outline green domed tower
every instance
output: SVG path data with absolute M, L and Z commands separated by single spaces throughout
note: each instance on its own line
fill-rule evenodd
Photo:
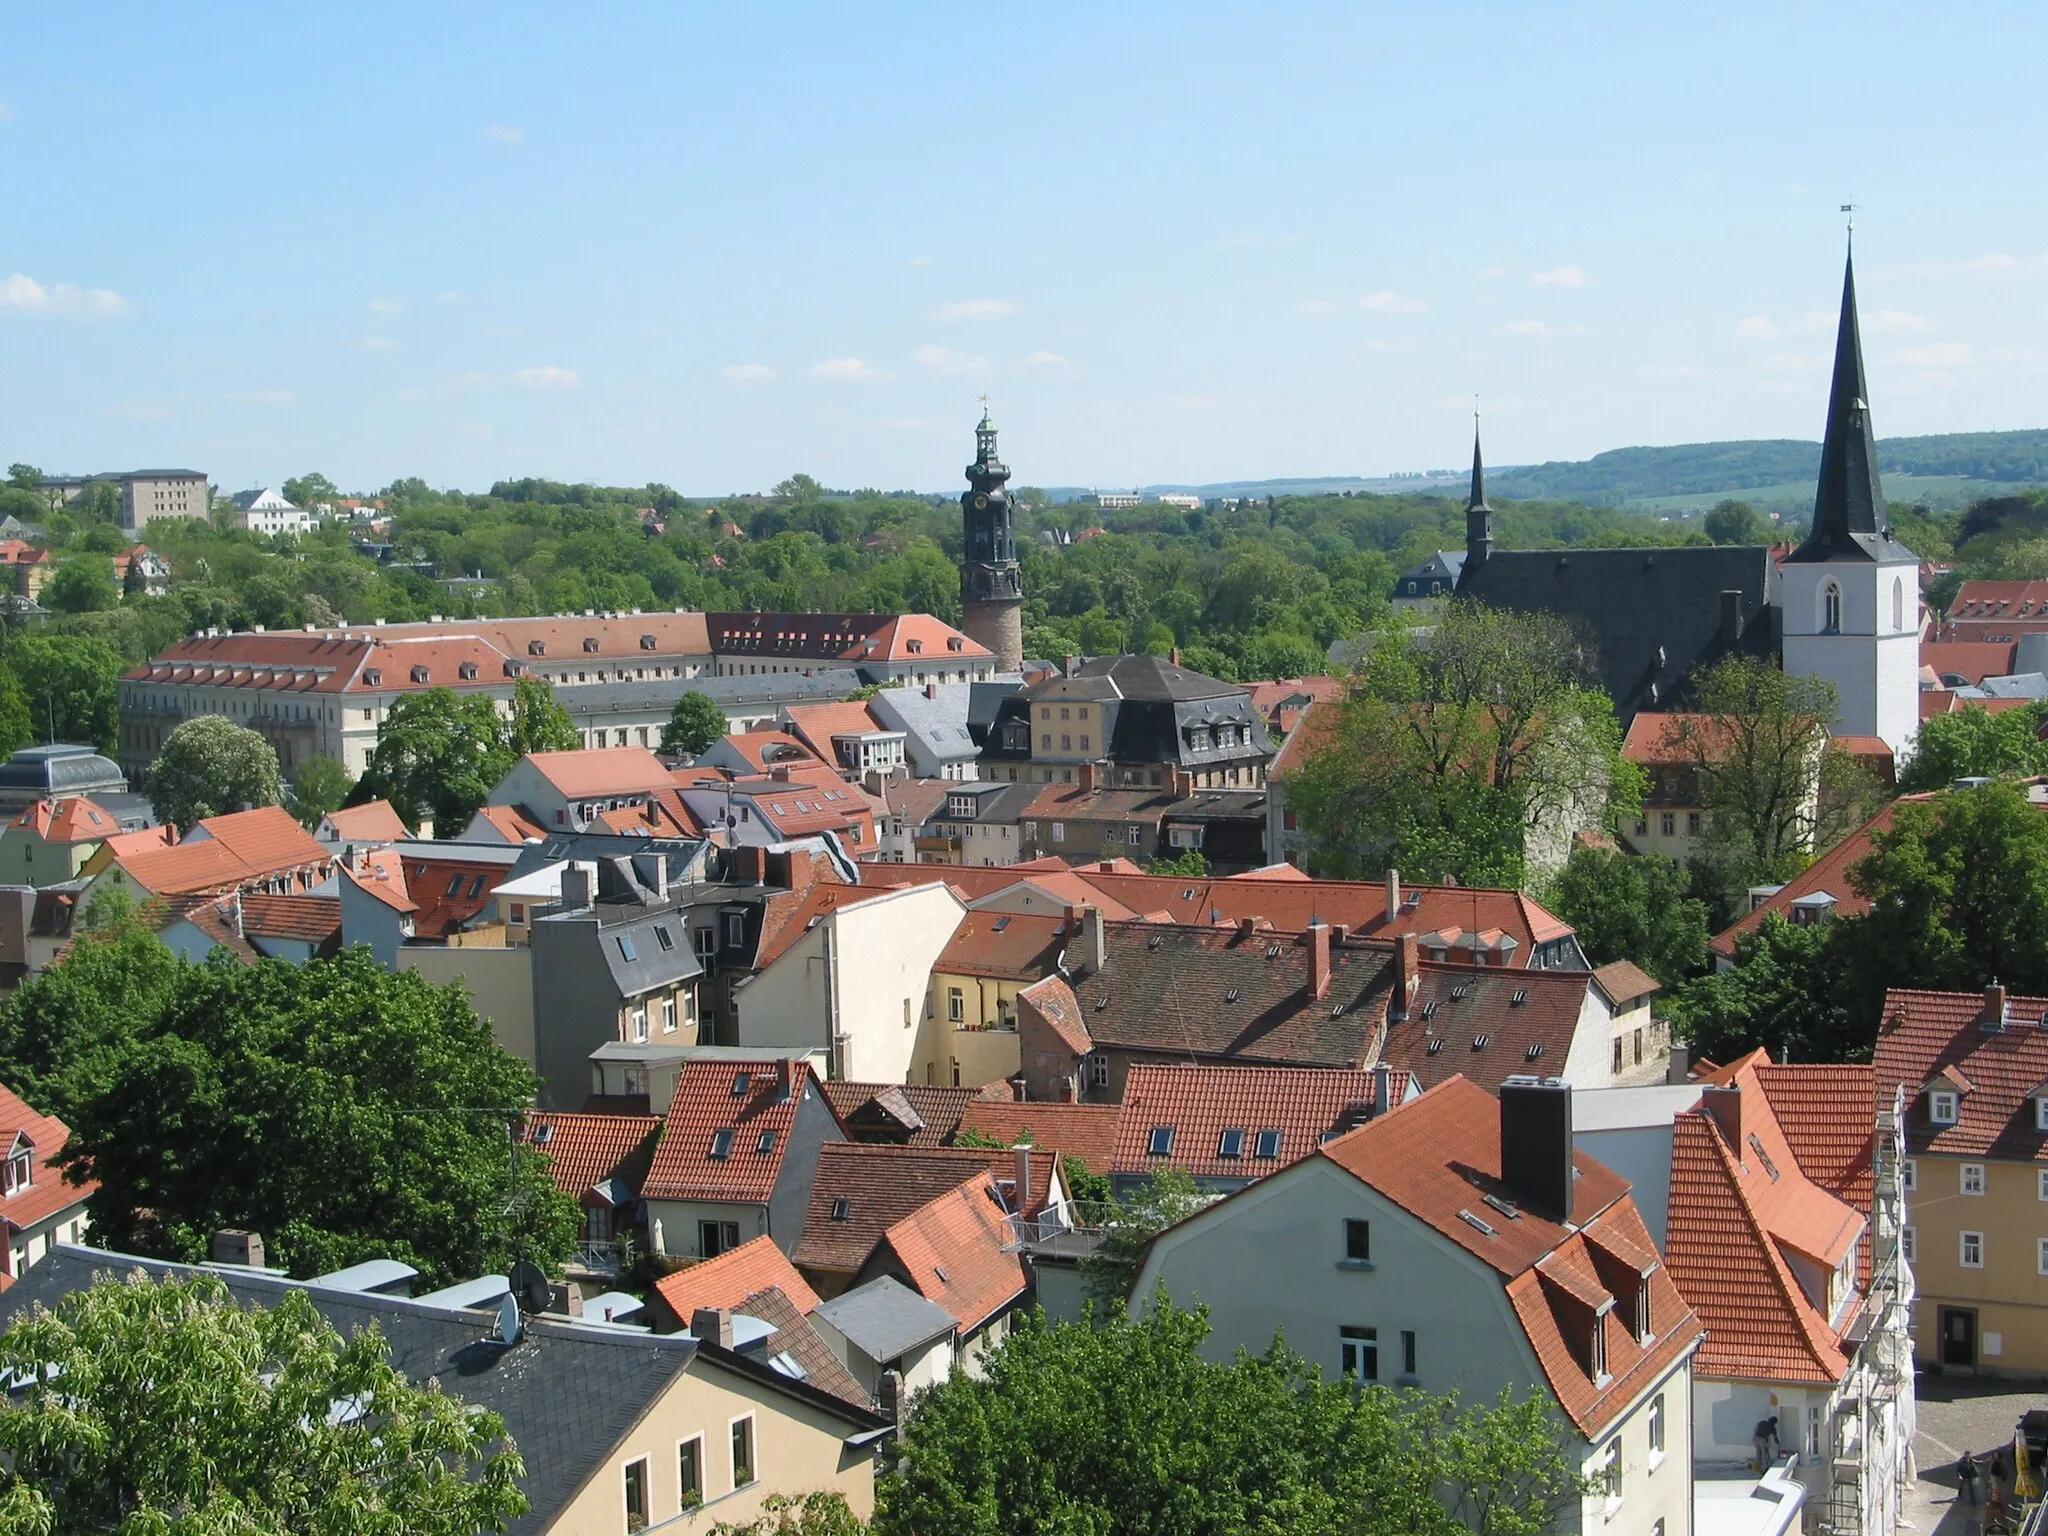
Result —
M 964 523 L 962 574 L 962 631 L 995 655 L 998 672 L 1015 673 L 1021 669 L 1021 569 L 1015 546 L 1014 507 L 1005 485 L 1010 473 L 998 456 L 996 427 L 986 410 L 977 428 L 977 459 L 964 471 L 971 487 L 961 498 Z

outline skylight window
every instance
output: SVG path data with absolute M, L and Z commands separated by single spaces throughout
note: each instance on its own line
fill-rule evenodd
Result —
M 749 1073 L 745 1071 L 736 1072 L 731 1092 L 733 1097 L 738 1098 L 744 1097 L 749 1093 L 751 1079 Z
M 833 1198 L 830 1214 L 830 1219 L 834 1221 L 847 1221 L 850 1217 L 851 1197 L 843 1196 Z
M 637 961 L 637 952 L 630 935 L 620 934 L 615 937 L 615 944 L 623 960 L 630 963 Z
M 1779 1179 L 1779 1173 L 1758 1136 L 1752 1132 L 1747 1138 L 1748 1144 L 1761 1163 L 1770 1179 L 1775 1182 Z
M 665 952 L 672 950 L 674 946 L 672 935 L 666 926 L 657 924 L 653 929 L 659 948 Z
M 1282 1142 L 1282 1132 L 1277 1129 L 1263 1129 L 1258 1132 L 1255 1142 L 1254 1157 L 1260 1160 L 1272 1160 L 1277 1159 Z
M 1235 1159 L 1242 1157 L 1246 1131 L 1242 1128 L 1227 1128 L 1221 1131 L 1217 1153 L 1218 1157 Z
M 722 1128 L 714 1132 L 709 1151 L 709 1156 L 714 1159 L 724 1159 L 729 1157 L 734 1139 L 734 1130 L 730 1128 Z
M 1511 1000 L 1511 1006 L 1519 1007 L 1526 1003 L 1529 995 L 1527 989 L 1517 989 L 1514 993 Z
M 1227 990 L 1224 1000 L 1227 1003 L 1234 1003 L 1239 1000 L 1240 994 L 1240 989 L 1232 988 Z
M 1472 1047 L 1475 1051 L 1483 1049 L 1489 1045 L 1491 1038 L 1489 1034 L 1481 1033 L 1474 1036 L 1472 1043 Z
M 1156 1126 L 1151 1129 L 1148 1140 L 1148 1156 L 1161 1157 L 1170 1155 L 1175 1133 L 1173 1126 Z

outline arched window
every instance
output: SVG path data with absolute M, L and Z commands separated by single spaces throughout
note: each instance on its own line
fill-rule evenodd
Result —
M 1906 628 L 1905 621 L 1903 578 L 1895 578 L 1893 594 L 1893 627 L 1895 631 L 1902 631 Z
M 1822 600 L 1823 606 L 1822 633 L 1839 633 L 1842 625 L 1842 601 L 1840 587 L 1831 580 L 1823 587 Z

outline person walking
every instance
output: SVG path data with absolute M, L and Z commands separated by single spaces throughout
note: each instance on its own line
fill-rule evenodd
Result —
M 2002 1499 L 2010 1483 L 2010 1477 L 2003 1448 L 1993 1453 L 1988 1470 L 1988 1497 L 1991 1502 L 1995 1503 Z
M 1978 1470 L 1974 1458 L 1966 1451 L 1959 1459 L 1956 1470 L 1959 1487 L 1959 1496 L 1973 1506 L 1979 1503 L 1977 1489 Z
M 1756 1455 L 1757 1468 L 1760 1473 L 1768 1471 L 1774 1462 L 1779 1449 L 1777 1416 L 1773 1415 L 1758 1422 L 1753 1431 L 1753 1444 Z

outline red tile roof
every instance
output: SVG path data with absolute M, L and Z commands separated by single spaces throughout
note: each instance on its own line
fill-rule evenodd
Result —
M 819 884 L 805 893 L 801 900 L 783 915 L 771 934 L 765 928 L 756 954 L 755 969 L 765 969 L 795 945 L 813 925 L 813 921 L 837 910 L 856 907 L 887 893 L 870 891 L 854 886 Z
M 527 754 L 527 761 L 558 792 L 568 799 L 644 793 L 674 787 L 674 777 L 649 748 L 634 746 L 538 752 Z
M 319 843 L 282 806 L 269 806 L 202 819 L 185 834 L 184 843 L 206 840 L 216 841 L 255 870 L 281 870 L 322 863 L 332 858 L 332 851 Z
M 875 720 L 865 702 L 832 702 L 813 704 L 784 706 L 783 715 L 789 734 L 801 741 L 821 760 L 829 764 L 837 764 L 832 737 L 836 734 L 849 735 L 888 730 Z
M 277 895 L 251 892 L 239 897 L 243 933 L 249 937 L 296 940 L 318 945 L 338 939 L 341 925 L 340 900 L 331 896 Z
M 1700 713 L 1644 713 L 1634 716 L 1624 739 L 1623 756 L 1645 766 L 1693 766 L 1696 751 L 1716 751 L 1727 743 L 1727 720 Z
M 376 799 L 357 806 L 343 808 L 329 813 L 324 822 L 343 840 L 369 842 L 392 842 L 408 836 L 405 824 L 388 801 Z
M 959 1127 L 1000 1141 L 1009 1146 L 1025 1143 L 1079 1159 L 1091 1174 L 1108 1174 L 1115 1149 L 1120 1106 L 1114 1105 L 1029 1101 L 993 1101 L 976 1098 L 968 1103 L 960 1117 Z
M 357 887 L 401 913 L 413 913 L 420 910 L 409 894 L 400 851 L 395 847 L 359 850 L 353 864 L 342 868 L 341 874 Z
M 488 906 L 497 887 L 511 877 L 511 867 L 501 862 L 471 862 L 436 847 L 430 854 L 417 851 L 422 845 L 400 845 L 386 851 L 402 861 L 406 889 L 416 908 L 415 933 L 420 938 L 441 938 L 462 927 Z
M 118 818 L 85 796 L 71 796 L 52 800 L 38 800 L 22 812 L 11 825 L 14 829 L 33 832 L 48 843 L 102 842 L 120 832 Z
M 1341 723 L 1339 700 L 1313 702 L 1296 720 L 1294 727 L 1281 745 L 1268 769 L 1268 780 L 1284 780 L 1299 770 L 1313 757 L 1336 741 Z
M 880 1083 L 834 1080 L 818 1084 L 849 1139 L 876 1143 L 915 1146 L 942 1146 L 949 1143 L 961 1123 L 963 1111 L 977 1099 L 977 1089 L 966 1087 Z
M 767 774 L 776 766 L 813 767 L 824 765 L 824 760 L 805 743 L 794 735 L 777 728 L 728 733 L 719 743 L 743 759 L 757 774 Z M 688 768 L 678 771 L 677 778 L 685 782 L 696 783 L 704 770 Z
M 1328 1137 L 1347 1131 L 1371 1117 L 1375 1073 L 1367 1070 L 1143 1063 L 1130 1066 L 1117 1123 L 1110 1172 L 1142 1176 L 1164 1166 L 1175 1166 L 1198 1178 L 1251 1180 L 1271 1174 L 1314 1152 Z M 1408 1073 L 1390 1073 L 1389 1105 L 1400 1104 L 1409 1091 Z M 1154 1127 L 1172 1128 L 1170 1152 L 1160 1157 L 1150 1151 Z M 1259 1137 L 1269 1130 L 1280 1134 L 1272 1157 L 1259 1157 Z M 1228 1157 L 1221 1152 L 1224 1132 L 1235 1131 L 1239 1151 Z
M 224 891 L 291 874 L 314 875 L 333 861 L 334 850 L 312 838 L 283 808 L 272 806 L 199 821 L 175 846 L 161 846 L 158 829 L 108 841 L 119 864 L 130 880 L 151 894 L 172 895 Z
M 58 1213 L 83 1204 L 97 1188 L 96 1180 L 77 1186 L 66 1180 L 56 1163 L 69 1137 L 68 1127 L 60 1118 L 39 1114 L 10 1089 L 0 1085 L 0 1159 L 5 1159 L 23 1138 L 34 1150 L 34 1164 L 30 1185 L 10 1196 L 0 1196 L 0 1221 L 13 1231 L 23 1231 Z
M 799 1102 L 817 1091 L 808 1063 L 691 1061 L 683 1065 L 641 1196 L 651 1200 L 766 1201 L 779 1179 Z M 731 1130 L 730 1150 L 723 1159 L 711 1156 L 716 1133 Z M 791 1092 L 782 1096 L 778 1072 L 786 1066 L 791 1076 Z M 733 1092 L 740 1075 L 747 1078 L 744 1093 Z M 763 1136 L 770 1138 L 767 1152 L 760 1149 Z
M 1032 1008 L 1076 1056 L 1087 1055 L 1094 1047 L 1093 1038 L 1087 1026 L 1080 1003 L 1067 979 L 1061 975 L 1053 975 L 1019 992 L 1019 1006 Z
M 941 1195 L 886 1229 L 875 1263 L 902 1275 L 914 1290 L 952 1313 L 963 1333 L 975 1331 L 1023 1295 L 1030 1282 L 1020 1252 L 1014 1251 L 1014 1233 L 1003 1211 L 990 1174 L 984 1171 L 975 1181 Z
M 1938 676 L 1961 675 L 1969 685 L 1979 685 L 1986 676 L 2012 675 L 2017 642 L 1947 641 L 1922 640 L 1919 657 L 1921 667 L 1931 668 Z
M 1916 794 L 1886 804 L 1870 821 L 1846 836 L 1766 900 L 1713 937 L 1708 944 L 1713 953 L 1733 959 L 1739 941 L 1762 924 L 1767 914 L 1785 914 L 1796 899 L 1824 891 L 1835 898 L 1835 916 L 1861 915 L 1869 911 L 1869 903 L 1851 884 L 1848 871 L 1872 851 L 1872 835 L 1890 829 L 1898 805 L 1932 798 Z
M 1640 1268 L 1656 1254 L 1625 1180 L 1587 1155 L 1577 1153 L 1571 1228 L 1526 1207 L 1502 1219 L 1482 1202 L 1488 1193 L 1515 1202 L 1514 1190 L 1503 1183 L 1498 1103 L 1478 1085 L 1455 1078 L 1322 1147 L 1318 1152 L 1495 1270 L 1563 1411 L 1589 1439 L 1602 1433 L 1634 1398 L 1693 1348 L 1701 1327 L 1662 1264 L 1649 1277 L 1653 1336 L 1647 1346 L 1630 1332 L 1619 1304 L 1601 1313 L 1608 1377 L 1597 1382 L 1590 1373 L 1592 1314 L 1585 1299 L 1632 1301 L 1612 1294 L 1616 1283 L 1631 1291 Z M 1458 1213 L 1477 1210 L 1492 1230 L 1484 1233 Z
M 1067 939 L 1067 923 L 1053 915 L 1015 914 L 969 909 L 931 969 L 936 972 L 1028 982 L 1040 980 L 1056 970 Z
M 1875 1048 L 1874 1067 L 1878 1103 L 1888 1105 L 1901 1086 L 1906 1099 L 1906 1140 L 1911 1151 L 2048 1164 L 2048 1131 L 2038 1130 L 2029 1097 L 2048 1080 L 2048 997 L 2007 996 L 2004 1029 L 1986 1029 L 1987 994 L 1890 989 L 1887 993 Z M 1929 1121 L 1927 1083 L 1946 1074 L 1960 1092 L 1958 1123 L 1943 1127 Z
M 663 1122 L 655 1116 L 590 1113 L 537 1112 L 528 1116 L 522 1134 L 526 1143 L 549 1159 L 551 1179 L 559 1191 L 578 1199 L 608 1180 L 618 1176 L 638 1196 L 652 1157 L 653 1141 Z
M 781 1291 L 800 1312 L 806 1315 L 818 1305 L 819 1298 L 770 1237 L 764 1234 L 722 1254 L 660 1278 L 656 1283 L 656 1289 L 687 1328 L 694 1311 L 700 1308 L 741 1309 L 746 1299 L 773 1286 Z
M 914 1148 L 831 1141 L 822 1147 L 803 1234 L 791 1256 L 797 1266 L 811 1273 L 850 1275 L 858 1272 L 890 1227 L 948 1191 L 989 1177 L 987 1154 L 965 1149 Z
M 549 830 L 517 807 L 503 806 L 483 806 L 478 809 L 476 817 L 491 828 L 508 844 L 519 844 L 531 839 L 546 839 Z M 470 828 L 479 831 L 474 817 Z

